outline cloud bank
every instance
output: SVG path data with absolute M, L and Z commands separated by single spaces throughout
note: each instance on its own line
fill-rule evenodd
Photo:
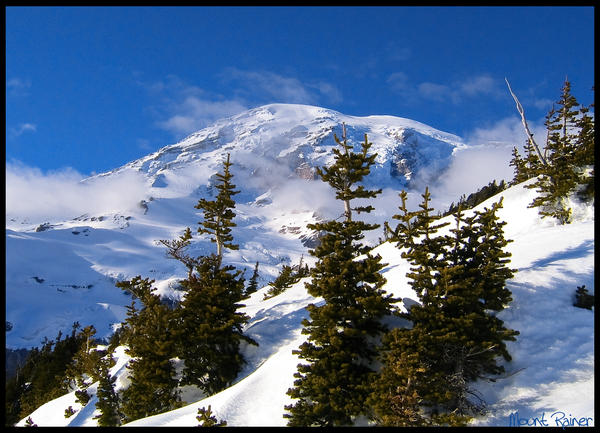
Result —
M 86 213 L 94 215 L 132 209 L 145 197 L 146 189 L 142 175 L 132 171 L 125 171 L 114 176 L 84 179 L 83 175 L 70 168 L 44 173 L 40 169 L 28 166 L 18 161 L 14 161 L 6 163 L 6 218 L 25 219 L 32 223 L 57 221 L 74 218 Z

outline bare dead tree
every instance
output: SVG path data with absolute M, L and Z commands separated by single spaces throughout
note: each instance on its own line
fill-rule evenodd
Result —
M 512 90 L 507 78 L 505 78 L 509 91 L 514 100 L 516 104 L 517 109 L 521 117 L 522 122 L 526 133 L 528 137 L 529 141 L 534 148 L 538 157 L 538 158 L 543 165 L 548 165 L 546 160 L 542 154 L 538 146 L 533 137 L 533 135 L 529 129 L 525 116 L 523 108 L 517 97 Z

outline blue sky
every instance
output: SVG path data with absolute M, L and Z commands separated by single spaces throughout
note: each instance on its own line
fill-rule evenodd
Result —
M 513 140 L 520 131 L 520 120 L 503 79 L 508 77 L 533 126 L 539 127 L 568 74 L 578 101 L 587 105 L 593 101 L 594 69 L 594 8 L 588 7 L 121 7 L 7 7 L 6 12 L 6 157 L 8 163 L 38 169 L 43 173 L 71 170 L 84 176 L 107 171 L 173 143 L 220 118 L 230 116 L 250 108 L 273 102 L 317 105 L 351 115 L 384 114 L 410 118 L 460 136 L 473 143 Z

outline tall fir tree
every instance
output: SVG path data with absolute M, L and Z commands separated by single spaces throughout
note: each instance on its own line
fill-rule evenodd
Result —
M 128 353 L 132 358 L 129 364 L 131 384 L 123 391 L 123 400 L 122 409 L 126 422 L 171 410 L 179 406 L 180 402 L 174 365 L 172 360 L 175 356 L 175 343 L 181 331 L 176 325 L 172 311 L 160 301 L 160 297 L 152 293 L 152 285 L 154 281 L 136 276 L 132 280 L 119 282 L 117 286 L 131 293 L 142 302 L 142 308 L 138 311 L 133 306 L 128 309 L 128 316 L 125 322 L 128 328 L 127 335 Z
M 513 147 L 512 154 L 512 158 L 509 163 L 509 167 L 510 166 L 514 167 L 514 174 L 512 179 L 511 184 L 515 185 L 521 183 L 529 178 L 526 171 L 526 162 L 520 154 L 517 147 Z
M 231 384 L 241 370 L 245 362 L 240 349 L 242 342 L 257 345 L 255 341 L 243 334 L 242 329 L 249 318 L 238 310 L 244 306 L 240 302 L 244 296 L 244 279 L 241 272 L 230 265 L 222 266 L 222 259 L 225 248 L 237 250 L 238 246 L 233 243 L 231 228 L 235 226 L 233 222 L 235 202 L 231 197 L 238 193 L 232 181 L 233 175 L 230 170 L 231 164 L 229 153 L 223 164 L 223 173 L 216 173 L 217 183 L 215 188 L 219 191 L 214 201 L 201 199 L 195 207 L 203 210 L 203 221 L 199 222 L 198 233 L 211 235 L 211 241 L 215 243 L 217 248 L 216 254 L 194 258 L 186 257 L 184 263 L 188 268 L 188 278 L 179 282 L 186 293 L 176 312 L 181 336 L 177 343 L 177 352 L 184 363 L 182 383 L 199 386 L 206 394 L 212 394 L 220 391 Z M 189 228 L 181 239 L 182 245 L 191 239 Z
M 218 191 L 216 198 L 211 201 L 201 198 L 195 207 L 203 211 L 204 219 L 199 224 L 198 233 L 203 234 L 207 234 L 211 236 L 211 242 L 216 243 L 217 250 L 216 255 L 221 262 L 224 248 L 235 250 L 239 249 L 239 246 L 233 243 L 233 237 L 231 233 L 231 228 L 237 226 L 233 221 L 235 214 L 235 202 L 231 196 L 239 193 L 232 182 L 233 175 L 230 170 L 231 165 L 229 153 L 223 164 L 223 173 L 218 173 L 215 175 L 217 180 L 216 188 Z
M 359 198 L 373 198 L 382 191 L 367 190 L 363 185 L 358 185 L 369 173 L 376 155 L 367 155 L 370 147 L 366 134 L 359 153 L 354 153 L 346 138 L 344 126 L 343 141 L 334 136 L 340 148 L 334 149 L 335 161 L 330 167 L 316 170 L 320 177 L 335 189 L 337 198 L 344 203 L 344 221 L 330 221 L 308 225 L 309 228 L 324 233 L 320 245 L 309 252 L 319 260 L 310 272 L 311 282 L 305 285 L 311 295 L 324 298 L 324 305 L 309 305 L 310 320 L 305 319 L 303 333 L 309 337 L 295 353 L 306 362 L 298 365 L 294 387 L 287 392 L 296 402 L 284 408 L 290 413 L 284 414 L 290 426 L 328 426 L 351 425 L 357 417 L 366 413 L 365 401 L 375 372 L 371 365 L 377 352 L 377 338 L 387 329 L 380 320 L 390 312 L 391 296 L 385 294 L 382 289 L 385 280 L 380 272 L 384 265 L 380 261 L 380 257 L 369 254 L 369 247 L 361 243 L 365 231 L 377 229 L 378 225 L 352 220 L 353 212 L 371 212 L 372 206 L 352 207 L 351 200 Z

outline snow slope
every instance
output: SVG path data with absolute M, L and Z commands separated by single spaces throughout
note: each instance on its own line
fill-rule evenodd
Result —
M 488 406 L 488 413 L 472 423 L 479 426 L 508 426 L 515 422 L 532 425 L 573 425 L 574 421 L 583 425 L 594 425 L 594 319 L 592 311 L 575 308 L 572 303 L 576 287 L 584 284 L 592 294 L 594 290 L 594 212 L 588 208 L 578 209 L 575 221 L 570 225 L 558 226 L 551 220 L 538 218 L 536 209 L 527 208 L 535 193 L 521 184 L 510 188 L 476 207 L 489 207 L 492 202 L 504 197 L 500 218 L 508 223 L 505 227 L 505 236 L 513 241 L 507 248 L 512 254 L 511 267 L 519 270 L 507 284 L 513 294 L 513 302 L 500 315 L 507 327 L 520 331 L 517 341 L 507 344 L 513 360 L 505 365 L 507 376 L 494 382 L 478 382 L 475 387 Z M 292 385 L 298 359 L 292 352 L 305 340 L 301 332 L 301 320 L 307 316 L 306 305 L 321 301 L 308 296 L 301 281 L 277 297 L 262 301 L 266 286 L 247 299 L 244 310 L 251 318 L 245 331 L 261 345 L 245 349 L 248 364 L 233 386 L 215 395 L 188 400 L 188 405 L 173 411 L 132 422 L 127 426 L 195 426 L 198 408 L 210 405 L 217 418 L 226 420 L 229 426 L 285 426 L 283 406 L 291 402 L 285 391 Z M 93 419 L 95 396 L 81 409 L 74 404 L 74 392 L 43 405 L 30 415 L 39 426 L 95 425 Z M 381 271 L 387 280 L 385 289 L 408 304 L 417 299 L 405 276 L 408 266 L 393 245 L 385 243 L 374 249 L 388 265 Z M 125 382 L 127 357 L 120 346 L 116 354 L 117 364 L 113 369 L 120 387 Z M 69 404 L 79 411 L 67 420 L 62 415 Z
M 65 203 L 66 209 L 78 209 L 78 213 L 63 218 L 47 216 L 42 219 L 7 208 L 6 245 L 6 319 L 13 327 L 6 335 L 6 346 L 13 349 L 39 346 L 43 337 L 54 338 L 60 330 L 67 332 L 74 321 L 95 326 L 99 337 L 109 337 L 113 324 L 123 320 L 127 299 L 115 285 L 115 281 L 140 275 L 155 279 L 160 294 L 177 300 L 182 294 L 175 289 L 177 279 L 186 275 L 181 263 L 165 259 L 165 248 L 156 244 L 159 239 L 176 239 L 188 226 L 195 232 L 200 216 L 194 206 L 200 199 L 214 196 L 214 174 L 222 170 L 222 161 L 227 153 L 231 154 L 233 180 L 240 192 L 236 197 L 236 228 L 232 231 L 240 251 L 227 251 L 226 260 L 251 275 L 257 260 L 262 284 L 266 284 L 277 276 L 283 264 L 297 264 L 303 256 L 310 263 L 307 253 L 314 234 L 305 227 L 309 223 L 338 216 L 344 211 L 327 184 L 315 179 L 315 168 L 329 163 L 333 158 L 334 134 L 342 136 L 342 124 L 346 125 L 348 142 L 358 148 L 366 133 L 379 157 L 368 182 L 386 191 L 375 204 L 378 210 L 372 217 L 381 223 L 390 217 L 390 196 L 395 201 L 398 189 L 410 188 L 415 179 L 425 178 L 432 181 L 440 177 L 452 162 L 455 150 L 465 147 L 460 138 L 412 120 L 389 116 L 353 117 L 319 107 L 290 104 L 271 104 L 220 121 L 191 135 L 183 140 L 112 171 L 83 180 L 75 189 L 82 195 L 81 203 Z M 206 237 L 198 237 L 190 250 L 190 254 L 201 255 L 215 248 Z M 96 199 L 106 188 L 112 194 L 104 207 Z M 376 232 L 370 240 L 375 242 L 382 232 Z M 43 197 L 47 202 L 56 197 Z M 57 194 L 57 200 L 66 196 Z

